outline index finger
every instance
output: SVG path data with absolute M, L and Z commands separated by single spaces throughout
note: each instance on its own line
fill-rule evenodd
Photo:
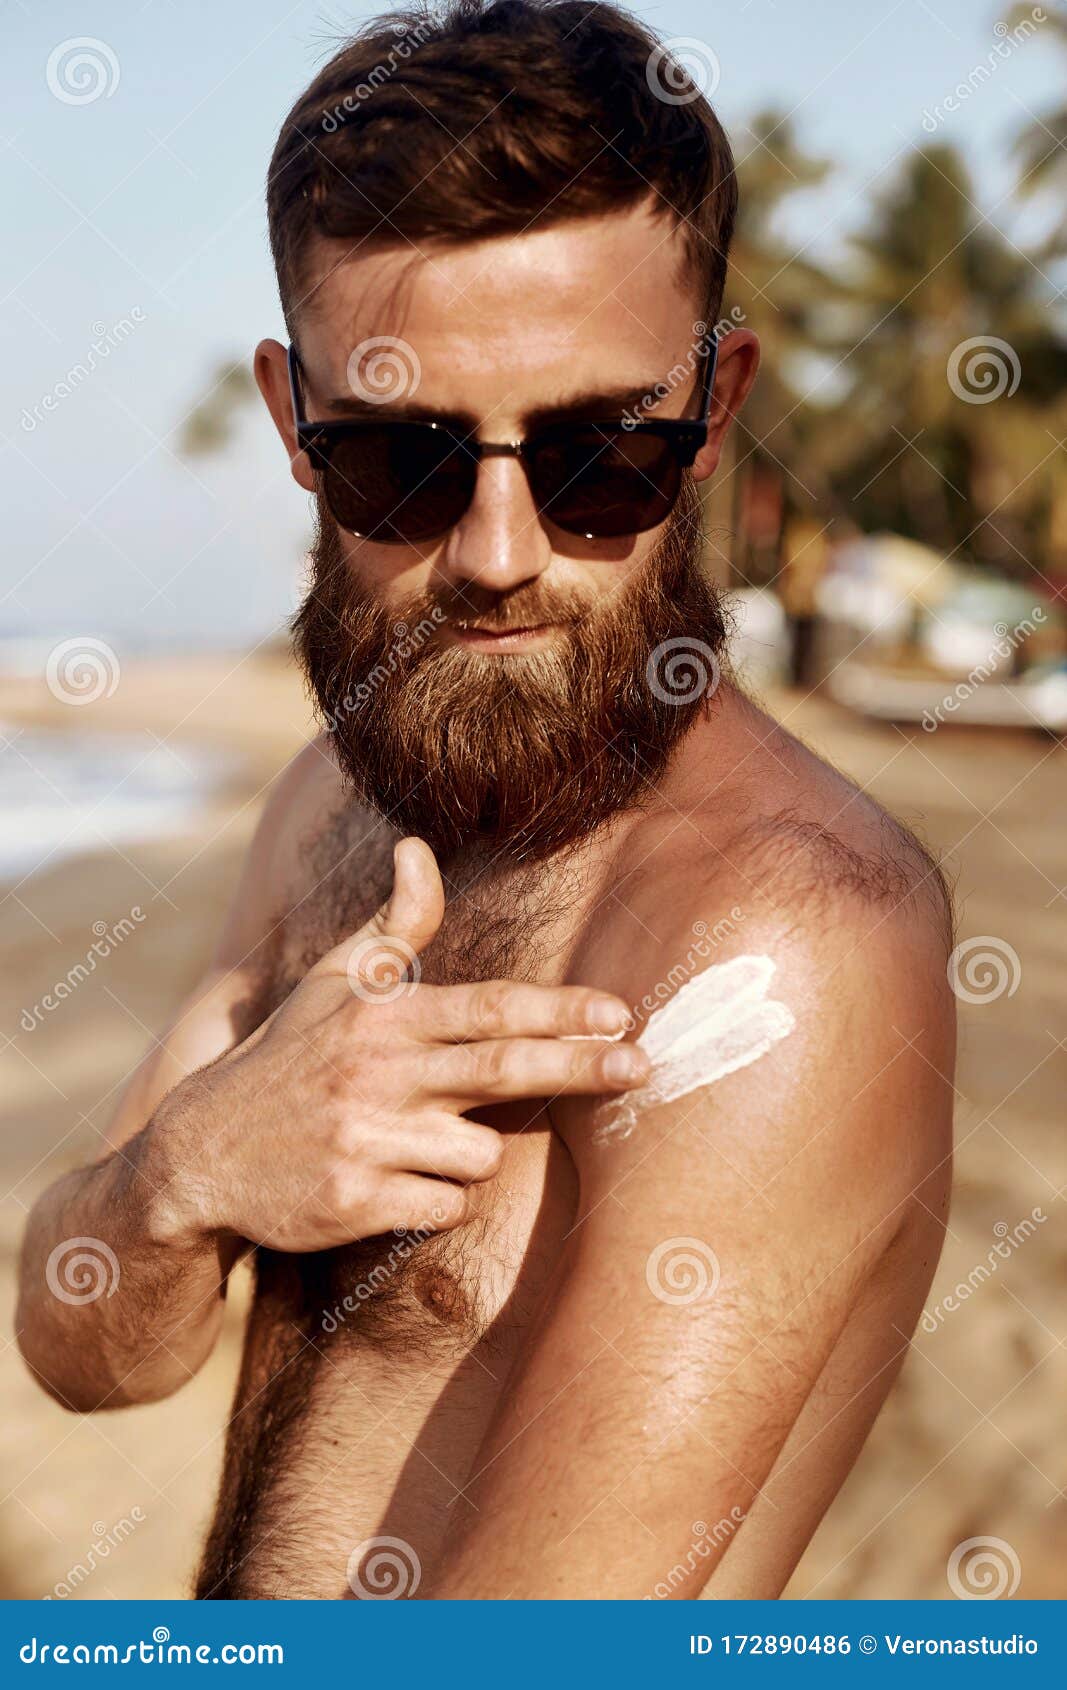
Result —
M 620 997 L 586 986 L 548 986 L 505 980 L 445 987 L 419 985 L 409 1001 L 418 1011 L 424 1035 L 451 1044 L 509 1037 L 619 1037 L 633 1023 L 629 1008 Z

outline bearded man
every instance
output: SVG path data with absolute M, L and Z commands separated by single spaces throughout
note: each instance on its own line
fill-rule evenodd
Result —
M 579 0 L 458 0 L 368 26 L 326 65 L 286 119 L 271 163 L 267 215 L 290 346 L 262 341 L 255 376 L 317 522 L 312 575 L 295 642 L 326 727 L 277 780 L 207 979 L 127 1090 L 105 1155 L 44 1195 L 27 1229 L 20 1324 L 27 1360 L 56 1398 L 81 1411 L 159 1399 L 186 1383 L 216 1343 L 230 1271 L 249 1257 L 254 1289 L 215 1517 L 195 1587 L 201 1597 L 765 1597 L 779 1594 L 859 1451 L 900 1364 L 937 1257 L 946 1194 L 953 1043 L 944 892 L 913 837 L 746 698 L 728 677 L 723 609 L 705 564 L 699 498 L 756 373 L 757 340 L 741 327 L 716 335 L 737 202 L 729 144 L 706 99 L 640 25 L 612 6 Z M 58 1240 L 101 1238 L 122 1264 L 120 1295 L 78 1305 L 49 1295 L 44 1267 Z

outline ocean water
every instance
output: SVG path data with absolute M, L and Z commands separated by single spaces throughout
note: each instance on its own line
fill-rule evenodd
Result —
M 70 733 L 0 723 L 0 786 L 5 798 L 0 810 L 0 881 L 9 883 L 43 871 L 72 856 L 109 847 L 120 849 L 131 842 L 170 835 L 183 829 L 228 776 L 234 764 L 225 756 L 182 744 L 157 744 L 145 735 Z

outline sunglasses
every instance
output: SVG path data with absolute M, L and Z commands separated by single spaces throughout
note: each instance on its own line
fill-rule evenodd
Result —
M 551 422 L 512 443 L 483 443 L 443 422 L 395 419 L 309 421 L 304 414 L 301 364 L 294 346 L 289 346 L 288 367 L 297 444 L 322 475 L 325 503 L 338 524 L 350 533 L 384 543 L 409 544 L 435 539 L 460 522 L 474 499 L 479 465 L 485 458 L 509 456 L 519 459 L 538 512 L 565 532 L 596 539 L 640 533 L 663 523 L 678 499 L 683 475 L 706 440 L 718 346 L 713 342 L 705 363 L 700 392 L 701 418 L 635 421 L 583 419 Z

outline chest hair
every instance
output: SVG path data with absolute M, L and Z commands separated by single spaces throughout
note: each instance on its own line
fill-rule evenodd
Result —
M 422 1238 L 387 1234 L 304 1257 L 286 1257 L 262 1248 L 255 1253 L 259 1294 L 287 1305 L 287 1318 L 316 1349 L 358 1341 L 399 1354 L 418 1344 L 459 1352 L 484 1339 L 499 1307 L 501 1287 L 515 1270 L 505 1226 L 507 1204 L 496 1204 L 488 1187 L 478 1213 L 463 1228 Z M 430 986 L 499 978 L 534 980 L 558 977 L 559 959 L 573 933 L 581 880 L 573 863 L 519 869 L 481 852 L 442 867 L 447 909 L 438 935 L 420 957 L 420 979 Z M 279 919 L 252 1017 L 257 1023 L 281 1004 L 313 965 L 348 934 L 355 934 L 390 895 L 395 833 L 360 809 L 344 808 L 305 844 L 306 887 Z

